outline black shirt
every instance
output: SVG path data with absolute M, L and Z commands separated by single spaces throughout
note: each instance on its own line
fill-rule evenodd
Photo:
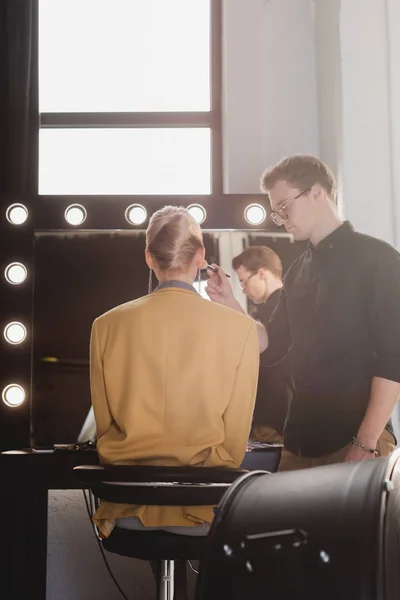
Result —
M 279 303 L 268 325 L 269 346 L 263 355 L 268 364 L 275 364 L 292 348 L 295 391 L 284 434 L 285 445 L 291 452 L 310 457 L 322 456 L 346 446 L 357 433 L 369 403 L 371 382 L 374 376 L 400 382 L 400 255 L 395 249 L 383 241 L 355 232 L 351 224 L 346 222 L 315 246 L 312 245 L 295 261 L 286 274 Z
M 260 355 L 260 367 L 256 401 L 253 418 L 253 426 L 268 426 L 272 427 L 282 435 L 288 410 L 293 394 L 293 383 L 290 357 L 285 358 L 276 365 L 272 367 L 268 367 L 263 364 L 263 354 Z M 257 318 L 266 326 L 279 302 L 280 296 L 280 290 L 277 290 L 270 295 L 265 303 L 257 305 Z

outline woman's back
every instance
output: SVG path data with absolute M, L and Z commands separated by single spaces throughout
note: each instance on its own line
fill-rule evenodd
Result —
M 258 347 L 254 321 L 246 316 L 203 299 L 190 286 L 174 287 L 172 283 L 148 296 L 120 306 L 107 313 L 95 321 L 92 339 L 92 398 L 98 429 L 98 450 L 100 458 L 105 463 L 126 462 L 140 464 L 178 465 L 239 466 L 242 459 L 250 427 L 257 381 Z M 102 377 L 96 377 L 96 356 L 102 366 Z

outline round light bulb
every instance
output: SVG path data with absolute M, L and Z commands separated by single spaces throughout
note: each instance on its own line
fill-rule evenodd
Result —
M 25 223 L 28 218 L 28 210 L 26 206 L 22 204 L 18 203 L 14 203 L 7 208 L 6 213 L 6 217 L 9 222 L 14 225 L 21 225 Z
M 21 343 L 26 339 L 27 333 L 26 327 L 20 322 L 15 321 L 8 323 L 4 329 L 4 337 L 8 343 L 13 345 L 17 345 Z
M 27 276 L 27 270 L 25 266 L 21 263 L 17 262 L 13 262 L 6 266 L 4 273 L 4 276 L 7 282 L 13 285 L 18 285 L 22 283 L 26 280 Z
M 25 391 L 23 387 L 18 384 L 13 383 L 8 385 L 3 389 L 2 394 L 2 399 L 4 403 L 8 406 L 13 408 L 19 406 L 24 402 L 25 398 Z
M 187 207 L 187 209 L 189 212 L 199 225 L 203 223 L 205 221 L 207 214 L 206 210 L 202 205 L 198 204 L 193 204 Z
M 126 209 L 125 213 L 125 217 L 127 221 L 133 225 L 141 225 L 146 221 L 147 217 L 147 212 L 143 205 L 137 204 L 133 204 Z
M 64 213 L 65 219 L 70 225 L 74 226 L 78 226 L 82 224 L 86 220 L 87 216 L 87 211 L 82 205 L 78 204 L 75 204 L 68 206 Z
M 262 205 L 258 204 L 250 204 L 245 208 L 244 214 L 246 221 L 251 225 L 260 225 L 266 218 L 266 210 Z

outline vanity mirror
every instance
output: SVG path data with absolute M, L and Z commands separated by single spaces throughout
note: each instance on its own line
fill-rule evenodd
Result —
M 54 444 L 75 442 L 90 406 L 89 373 L 89 344 L 91 325 L 96 317 L 117 305 L 147 294 L 148 270 L 144 258 L 145 230 L 127 231 L 88 231 L 36 232 L 34 246 L 35 266 L 33 311 L 31 428 L 32 444 L 40 447 Z M 205 230 L 204 235 L 207 261 L 221 264 L 232 276 L 231 281 L 238 299 L 247 310 L 254 310 L 241 289 L 238 279 L 232 270 L 232 259 L 248 245 L 261 244 L 269 246 L 280 255 L 284 268 L 288 267 L 301 250 L 300 245 L 291 243 L 291 237 L 285 234 L 240 230 L 232 231 Z M 204 294 L 204 288 L 207 277 L 205 271 L 202 275 L 200 293 Z

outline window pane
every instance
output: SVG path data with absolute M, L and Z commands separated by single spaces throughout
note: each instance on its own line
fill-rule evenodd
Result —
M 39 17 L 39 84 L 40 112 L 201 111 L 210 109 L 210 0 L 40 0 Z
M 40 129 L 39 146 L 39 194 L 55 195 L 150 194 L 210 194 L 210 130 L 206 128 L 145 129 Z

